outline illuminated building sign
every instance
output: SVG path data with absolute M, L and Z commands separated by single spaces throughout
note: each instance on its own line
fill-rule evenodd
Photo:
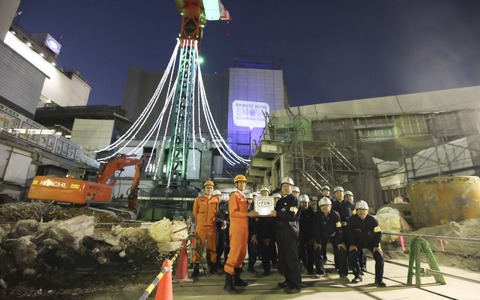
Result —
M 239 100 L 235 100 L 232 104 L 233 117 L 234 125 L 242 127 L 249 127 L 250 129 L 257 128 L 265 128 L 265 112 L 270 114 L 270 107 L 268 103 L 262 102 L 256 102 Z

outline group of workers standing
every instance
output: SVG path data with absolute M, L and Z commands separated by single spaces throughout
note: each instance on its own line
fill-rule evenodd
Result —
M 368 213 L 368 204 L 362 200 L 354 202 L 352 193 L 340 187 L 334 188 L 334 197 L 330 197 L 330 188 L 326 186 L 322 188 L 322 197 L 318 202 L 318 206 L 315 212 L 311 206 L 308 195 L 302 194 L 291 178 L 286 177 L 281 180 L 280 193 L 273 194 L 274 208 L 267 216 L 261 216 L 254 208 L 253 196 L 245 193 L 247 178 L 243 175 L 237 175 L 234 180 L 235 191 L 230 194 L 228 203 L 222 202 L 220 191 L 214 191 L 214 183 L 209 180 L 204 183 L 205 193 L 194 200 L 193 213 L 196 225 L 196 231 L 202 250 L 207 240 L 207 258 L 210 274 L 221 274 L 219 255 L 224 254 L 225 290 L 231 293 L 239 293 L 237 286 L 247 286 L 248 282 L 241 279 L 244 260 L 248 249 L 249 254 L 248 271 L 255 272 L 254 266 L 257 256 L 262 255 L 263 276 L 268 276 L 272 265 L 277 264 L 279 273 L 286 279 L 277 285 L 287 293 L 299 293 L 302 287 L 301 276 L 303 266 L 307 273 L 317 278 L 325 273 L 326 250 L 328 242 L 332 243 L 335 267 L 342 281 L 348 282 L 348 272 L 349 266 L 354 276 L 351 282 L 356 283 L 362 281 L 362 276 L 366 269 L 365 249 L 370 249 L 375 260 L 375 284 L 379 287 L 385 287 L 383 280 L 384 259 L 380 244 L 381 238 L 381 230 L 375 218 Z M 196 252 L 193 257 L 194 266 L 193 277 L 199 274 L 200 255 Z M 267 188 L 262 188 L 260 196 L 269 196 L 270 192 Z

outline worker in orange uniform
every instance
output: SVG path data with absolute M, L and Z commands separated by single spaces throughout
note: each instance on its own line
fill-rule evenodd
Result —
M 248 239 L 248 217 L 254 217 L 258 216 L 258 212 L 254 211 L 248 211 L 247 201 L 243 192 L 245 189 L 248 181 L 244 175 L 237 175 L 234 179 L 234 183 L 237 190 L 230 195 L 228 205 L 229 207 L 230 223 L 229 235 L 230 239 L 230 251 L 226 262 L 224 268 L 226 274 L 224 290 L 230 293 L 236 293 L 240 292 L 234 286 L 247 286 L 248 282 L 244 281 L 239 277 L 242 270 L 242 264 L 245 257 Z
M 205 241 L 207 239 L 207 259 L 209 267 L 209 271 L 212 275 L 216 273 L 216 261 L 217 257 L 216 248 L 217 237 L 216 218 L 219 207 L 219 199 L 213 196 L 214 183 L 210 180 L 207 180 L 204 184 L 204 195 L 197 197 L 194 202 L 193 207 L 193 214 L 196 224 L 196 233 L 199 239 L 201 249 L 204 249 Z M 198 277 L 199 273 L 200 254 L 196 251 L 193 256 L 194 268 L 192 275 L 192 277 Z

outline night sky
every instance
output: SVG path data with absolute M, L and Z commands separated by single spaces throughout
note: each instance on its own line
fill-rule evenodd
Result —
M 292 106 L 411 93 L 476 85 L 480 85 L 480 0 L 303 0 L 222 0 L 234 20 L 230 22 L 219 21 L 206 23 L 200 54 L 205 58 L 203 73 L 223 73 L 232 66 L 235 55 L 272 56 L 282 61 L 287 90 Z M 164 71 L 172 52 L 180 29 L 181 19 L 174 0 L 22 0 L 19 10 L 23 13 L 14 20 L 31 33 L 49 33 L 62 44 L 58 65 L 66 69 L 77 69 L 87 80 L 92 87 L 89 105 L 104 104 L 121 105 L 128 68 L 136 65 L 149 71 Z

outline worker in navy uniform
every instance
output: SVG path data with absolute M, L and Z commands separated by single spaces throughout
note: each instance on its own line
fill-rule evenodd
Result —
M 258 218 L 249 218 L 248 221 L 248 260 L 248 267 L 247 269 L 249 273 L 258 274 L 254 267 L 257 260 L 258 252 L 258 243 L 257 234 L 256 229 L 257 231 L 257 226 Z M 248 205 L 248 212 L 254 211 L 254 199 L 255 195 L 247 192 L 246 197 Z
M 300 227 L 298 250 L 300 260 L 307 271 L 309 275 L 315 275 L 313 267 L 314 265 L 314 240 L 313 223 L 314 213 L 313 209 L 310 205 L 310 201 L 308 195 L 302 193 L 298 199 L 300 203 L 301 211 L 299 222 L 299 229 Z
M 274 219 L 275 227 L 274 231 L 272 234 L 273 240 L 273 246 L 272 244 L 270 248 L 271 250 L 271 256 L 272 268 L 277 269 L 278 267 L 278 254 L 277 250 L 276 233 L 276 219 Z M 275 193 L 272 195 L 274 199 L 274 208 L 281 197 L 281 194 L 279 193 Z
M 226 240 L 228 237 L 227 224 L 228 206 L 227 201 L 222 199 L 222 193 L 218 190 L 214 190 L 213 194 L 219 201 L 219 209 L 217 213 L 217 220 L 216 218 L 217 226 L 217 246 L 216 250 L 217 254 L 217 260 L 216 264 L 217 266 L 217 270 L 220 270 L 223 265 L 221 261 L 222 254 L 224 257 L 224 262 L 226 259 Z
M 270 275 L 272 260 L 273 253 L 276 253 L 275 234 L 276 221 L 275 218 L 267 217 L 262 217 L 257 219 L 256 225 L 256 229 L 258 244 L 258 253 L 261 258 L 262 262 L 263 271 L 262 276 L 266 276 Z M 260 191 L 260 195 L 263 197 L 268 197 L 270 193 L 270 189 L 264 186 Z
M 360 275 L 364 275 L 362 274 L 367 271 L 366 264 L 366 253 L 365 249 L 363 249 L 359 251 Z M 344 195 L 345 203 L 348 203 L 351 207 L 355 208 L 355 204 L 354 197 L 353 193 L 351 191 L 347 190 Z M 352 211 L 352 215 L 356 214 L 356 210 L 354 208 Z
M 335 260 L 338 261 L 340 278 L 348 281 L 347 250 L 345 243 L 344 244 L 343 228 L 340 221 L 340 216 L 336 211 L 332 210 L 332 204 L 330 199 L 324 196 L 318 203 L 318 209 L 314 216 L 313 225 L 313 229 L 315 240 L 315 262 L 317 269 L 317 274 L 323 275 L 325 272 L 324 261 L 321 255 L 321 250 L 326 249 L 328 242 L 331 242 L 333 248 Z
M 356 203 L 356 214 L 351 217 L 348 221 L 347 230 L 347 238 L 349 245 L 349 261 L 355 277 L 352 279 L 352 283 L 357 283 L 363 280 L 360 271 L 360 266 L 358 258 L 359 252 L 362 249 L 367 249 L 371 251 L 375 260 L 375 283 L 377 287 L 384 287 L 387 285 L 383 282 L 384 262 L 383 252 L 380 245 L 382 234 L 379 225 L 376 219 L 368 213 L 368 205 L 365 201 L 361 200 Z
M 320 199 L 324 197 L 328 198 L 332 203 L 333 201 L 333 199 L 330 194 L 331 189 L 330 188 L 328 185 L 326 185 L 322 187 Z M 321 251 L 323 258 L 324 262 L 328 261 L 327 260 L 327 256 L 326 249 L 323 249 L 322 247 Z
M 282 282 L 278 283 L 278 287 L 284 288 L 286 293 L 298 293 L 301 289 L 301 270 L 298 253 L 299 223 L 300 213 L 299 204 L 298 199 L 292 195 L 293 179 L 286 177 L 281 180 L 281 188 L 282 196 L 277 203 L 273 212 L 269 215 L 276 217 L 278 254 L 278 270 L 286 279 Z

